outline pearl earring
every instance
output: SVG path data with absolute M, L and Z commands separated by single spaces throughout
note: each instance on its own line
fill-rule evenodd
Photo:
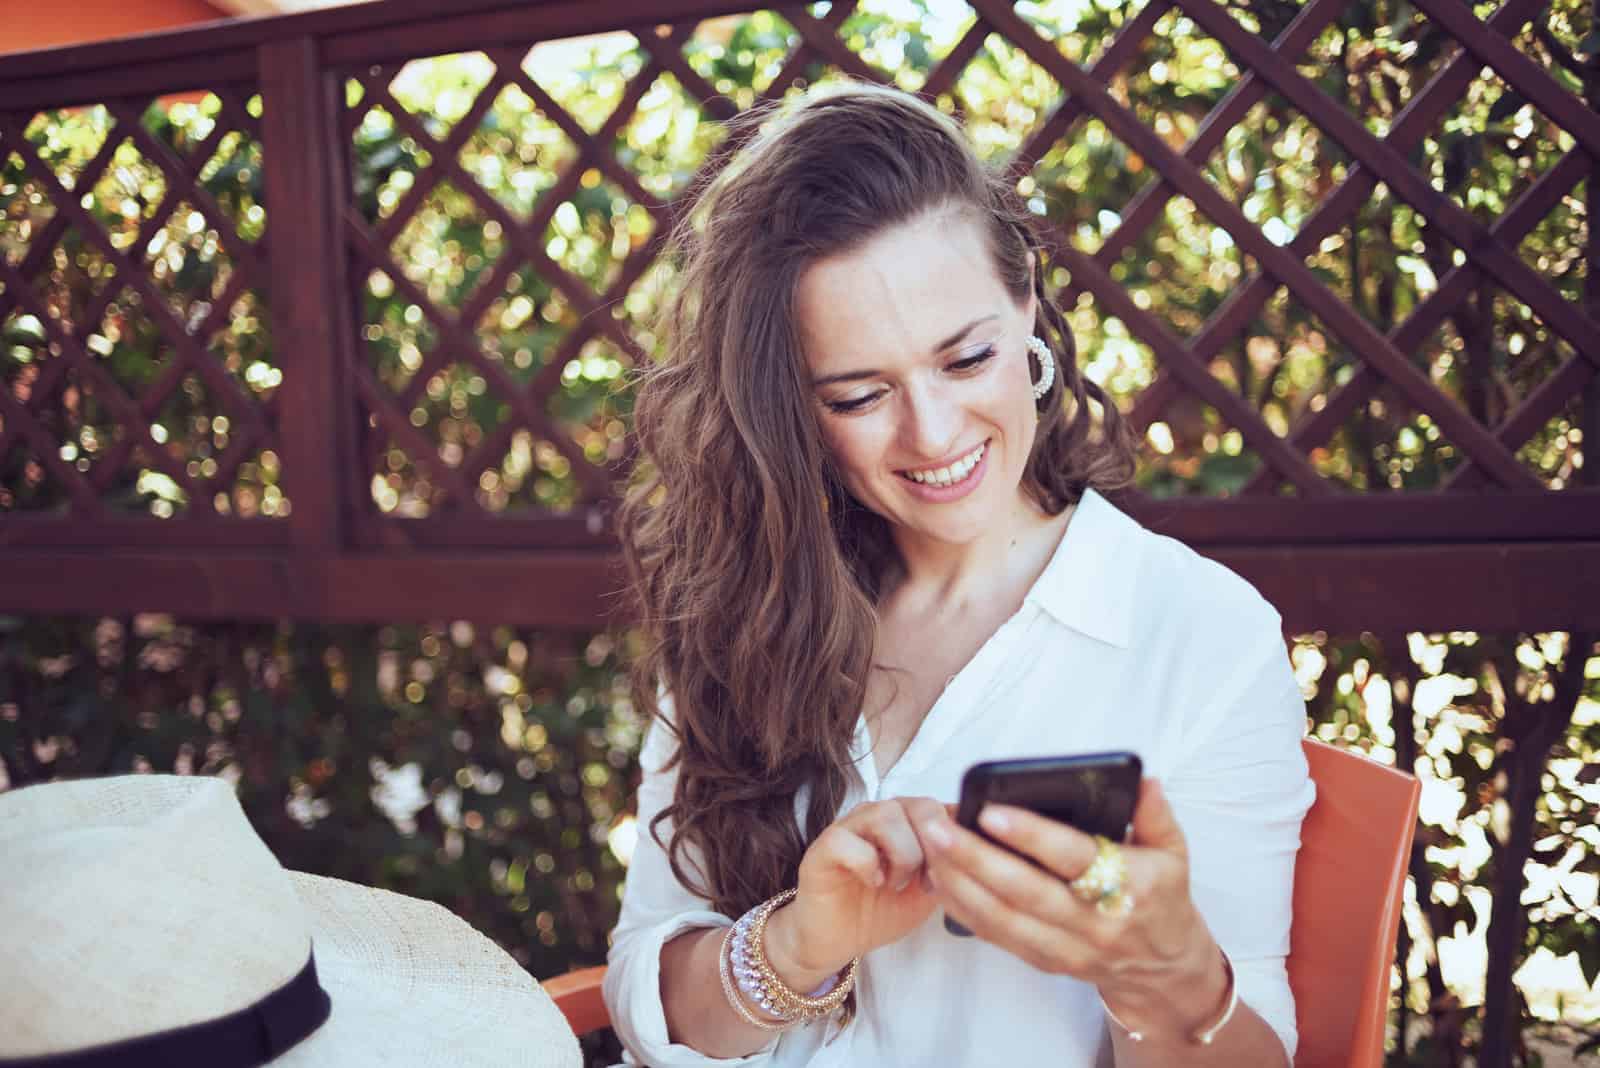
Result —
M 1031 335 L 1027 341 L 1027 348 L 1039 362 L 1040 368 L 1039 378 L 1033 385 L 1033 395 L 1036 400 L 1042 400 L 1049 391 L 1054 381 L 1056 370 L 1054 356 L 1046 342 L 1036 335 Z

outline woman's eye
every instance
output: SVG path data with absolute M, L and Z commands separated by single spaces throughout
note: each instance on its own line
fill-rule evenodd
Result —
M 960 372 L 974 370 L 992 358 L 995 354 L 995 346 L 989 345 L 974 355 L 958 361 L 950 365 L 950 369 Z
M 827 407 L 835 413 L 846 414 L 856 411 L 861 410 L 878 397 L 878 392 L 846 400 L 825 402 Z

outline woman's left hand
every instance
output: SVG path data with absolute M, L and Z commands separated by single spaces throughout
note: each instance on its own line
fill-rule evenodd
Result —
M 922 800 L 911 814 L 927 859 L 926 878 L 945 911 L 981 938 L 1012 953 L 1044 972 L 1069 975 L 1097 985 L 1105 1002 L 1137 1019 L 1153 1010 L 1168 1020 L 1181 1015 L 1199 1024 L 1218 1009 L 1226 996 L 1228 979 L 1221 953 L 1189 895 L 1189 865 L 1185 839 L 1157 782 L 1145 780 L 1134 813 L 1132 842 L 1120 846 L 1126 869 L 1121 891 L 1131 898 L 1132 908 L 1105 910 L 1079 896 L 1067 884 L 1084 873 L 1096 856 L 1096 839 L 1072 827 L 1013 806 L 988 804 L 979 817 L 983 830 L 1036 863 L 996 846 L 954 822 L 945 806 Z

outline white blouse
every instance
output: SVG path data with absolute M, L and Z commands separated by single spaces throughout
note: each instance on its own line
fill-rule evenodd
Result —
M 954 803 L 965 768 L 980 760 L 1124 749 L 1140 754 L 1146 775 L 1160 779 L 1189 841 L 1192 898 L 1234 966 L 1239 996 L 1277 1032 L 1292 1057 L 1296 1042 L 1295 1011 L 1286 973 L 1293 873 L 1301 822 L 1314 797 L 1300 743 L 1305 729 L 1305 706 L 1289 663 L 1277 612 L 1242 578 L 1169 538 L 1153 534 L 1091 490 L 1081 500 L 1054 555 L 1017 612 L 993 634 L 937 700 L 901 758 L 880 781 L 865 721 L 858 723 L 853 748 L 864 784 L 850 792 L 840 814 L 862 802 L 917 795 Z M 746 1058 L 718 1059 L 669 1041 L 660 992 L 660 954 L 663 944 L 686 929 L 731 923 L 679 884 L 647 828 L 672 797 L 676 771 L 661 770 L 676 743 L 668 731 L 651 727 L 641 757 L 637 843 L 609 956 L 604 996 L 630 1062 L 668 1068 L 900 1065 L 983 1066 L 1029 1063 L 1081 1068 L 1112 1063 L 1108 1027 L 1092 984 L 1039 972 L 1001 948 L 946 933 L 939 913 L 901 940 L 866 954 L 859 969 L 856 1018 L 841 1030 L 833 1020 L 790 1030 Z

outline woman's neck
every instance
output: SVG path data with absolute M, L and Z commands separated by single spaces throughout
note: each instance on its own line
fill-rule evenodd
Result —
M 888 594 L 903 604 L 908 600 L 926 609 L 956 609 L 973 602 L 1014 595 L 1019 601 L 1049 562 L 1077 505 L 1070 506 L 1058 515 L 1047 515 L 1030 499 L 1019 493 L 1014 510 L 996 517 L 978 537 L 966 542 L 949 542 L 898 531 L 894 535 L 903 571 Z

